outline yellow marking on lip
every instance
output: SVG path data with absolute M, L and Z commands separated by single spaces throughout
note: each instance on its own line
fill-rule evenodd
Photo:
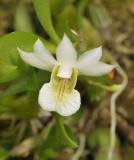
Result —
M 55 66 L 52 73 L 51 78 L 51 83 L 52 95 L 54 99 L 54 101 L 58 102 L 56 103 L 64 102 L 71 94 L 75 86 L 77 79 L 77 72 L 78 74 L 77 70 L 73 69 L 71 70 L 73 70 L 71 78 L 67 79 L 69 78 L 62 78 L 57 76 L 58 71 L 59 67 L 60 66 Z

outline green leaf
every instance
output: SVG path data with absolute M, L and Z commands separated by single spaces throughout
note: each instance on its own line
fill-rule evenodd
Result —
M 56 11 L 57 13 L 61 13 L 64 9 L 65 8 L 70 4 L 71 4 L 77 0 L 59 0 L 56 7 Z
M 86 91 L 87 101 L 92 105 L 90 106 L 95 107 L 99 104 L 100 104 L 101 101 L 105 98 L 106 98 L 107 94 L 107 91 L 105 90 L 101 90 L 103 89 L 99 87 L 94 85 L 89 85 L 89 83 L 85 82 L 84 84 Z
M 38 89 L 37 85 L 36 76 L 35 72 L 33 68 L 30 69 L 30 70 L 25 73 L 19 78 L 13 81 L 8 89 L 4 90 L 6 91 L 0 95 L 0 98 L 7 97 L 5 96 L 13 95 L 20 92 L 27 91 L 34 91 Z
M 10 71 L 4 72 L 2 76 L 1 74 L 0 81 L 0 83 L 2 83 L 10 81 L 17 78 L 18 77 L 27 70 L 28 70 L 29 66 L 25 63 L 23 61 L 20 57 L 18 51 L 17 52 L 17 47 L 18 47 L 25 51 L 33 51 L 33 46 L 37 39 L 40 38 L 44 44 L 47 49 L 54 54 L 56 46 L 42 38 L 36 35 L 30 33 L 20 32 L 13 32 L 8 34 L 7 34 L 1 38 L 0 39 L 0 58 L 1 62 L 0 65 L 2 65 L 2 72 L 7 70 L 7 67 L 8 69 L 10 65 Z M 16 70 L 15 68 L 16 66 Z
M 10 155 L 10 153 L 1 147 L 0 148 L 0 160 L 6 160 Z
M 84 9 L 87 5 L 89 2 L 89 0 L 80 0 L 77 5 L 76 10 L 76 16 L 77 28 L 79 32 L 82 26 L 82 18 L 84 10 Z
M 16 70 L 17 66 L 9 65 L 1 61 L 0 62 L 0 77 L 5 76 L 3 75 L 9 74 L 15 70 Z
M 29 14 L 27 9 L 23 3 L 20 3 L 17 7 L 15 14 L 14 21 L 14 29 L 17 31 L 21 31 L 30 33 L 34 33 L 35 32 L 34 29 L 31 19 L 31 18 Z
M 56 26 L 56 30 L 60 38 L 62 38 L 65 32 L 66 34 L 70 39 L 72 42 L 76 42 L 76 38 L 75 37 L 71 31 L 71 28 L 69 24 L 65 21 L 59 21 L 57 25 Z
M 23 119 L 27 119 L 36 118 L 39 111 L 38 98 L 37 92 L 31 92 L 31 95 L 27 95 L 29 94 L 23 96 L 17 97 L 16 98 L 13 102 L 11 108 L 10 106 L 11 110 L 10 112 L 20 119 L 20 118 Z
M 100 159 L 98 160 L 107 160 L 107 151 L 109 147 L 110 143 L 110 130 L 107 128 L 97 128 L 92 131 L 87 139 L 87 143 L 89 147 L 89 148 L 97 150 L 96 151 L 94 155 L 94 159 L 96 160 Z M 120 155 L 115 151 L 120 149 L 119 148 L 120 145 L 118 137 L 116 136 L 115 150 L 114 151 L 112 160 L 121 160 Z
M 40 150 L 39 154 L 43 154 L 41 153 L 47 148 L 57 148 L 61 146 L 61 145 L 57 138 L 56 133 L 56 126 L 53 126 L 51 129 L 51 130 L 48 137 L 44 142 Z
M 56 19 L 56 21 L 60 22 L 61 21 L 65 22 L 69 24 L 71 28 L 72 29 L 76 30 L 76 10 L 74 6 L 72 5 L 67 6 L 64 10 L 62 10 L 64 11 L 59 14 L 53 14 L 53 15 Z
M 38 17 L 40 21 L 40 22 L 44 28 L 45 30 L 52 39 L 56 44 L 59 44 L 60 40 L 57 34 L 54 29 L 53 25 L 52 24 L 51 14 L 49 0 L 33 0 L 34 7 L 36 11 Z
M 55 159 L 56 158 L 58 154 L 55 150 L 51 148 L 48 148 L 44 150 L 39 154 L 39 159 L 37 160 L 44 160 L 51 159 Z
M 84 44 L 86 47 L 85 47 L 87 51 L 87 47 L 88 49 L 96 48 L 96 46 L 100 46 L 103 45 L 103 38 L 102 38 L 100 33 L 91 23 L 88 18 L 84 17 L 83 16 L 82 21 L 81 31 L 83 38 Z
M 37 73 L 37 80 L 39 88 L 40 89 L 43 85 L 44 84 L 49 82 L 50 80 L 51 73 L 47 71 L 43 70 L 39 70 Z
M 0 114 L 6 113 L 11 111 L 11 107 L 14 101 L 13 97 L 9 96 L 7 97 L 6 97 L 0 100 Z
M 73 148 L 77 148 L 78 146 L 76 142 L 75 143 L 75 139 L 72 132 L 69 128 L 70 127 L 64 126 L 62 117 L 58 114 L 56 113 L 55 112 L 56 122 L 56 134 L 58 139 L 60 143 L 61 144 L 65 146 L 68 146 Z
M 83 115 L 84 110 L 84 106 L 81 106 L 79 110 L 74 114 L 73 113 L 72 117 L 77 123 L 79 123 L 79 121 Z

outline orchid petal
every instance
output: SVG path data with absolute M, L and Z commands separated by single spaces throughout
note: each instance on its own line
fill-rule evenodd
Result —
M 51 53 L 47 50 L 40 39 L 39 39 L 35 42 L 34 47 L 34 52 L 37 56 L 37 57 L 43 61 L 43 62 L 48 64 L 57 65 L 58 63 L 54 58 Z
M 64 65 L 61 65 L 59 69 L 58 68 L 58 72 L 57 76 L 63 78 L 71 78 L 72 72 L 72 68 Z
M 80 93 L 76 90 L 74 89 L 69 98 L 64 102 L 60 103 L 56 106 L 56 110 L 60 115 L 65 116 L 69 116 L 75 113 L 79 110 L 81 102 L 79 101 L 81 101 L 80 97 Z
M 89 51 L 88 51 L 81 55 L 76 63 L 75 68 L 82 68 L 87 67 L 91 64 L 93 64 L 99 61 L 102 55 L 102 47 L 98 47 L 98 48 L 93 49 Z
M 71 66 L 76 62 L 77 58 L 77 54 L 74 48 L 72 43 L 68 37 L 67 37 L 65 33 L 64 36 L 62 40 L 58 46 L 56 50 L 56 54 L 58 62 L 60 62 L 64 65 L 65 64 L 71 65 Z
M 54 65 L 46 63 L 45 63 L 40 59 L 39 59 L 35 53 L 29 52 L 25 52 L 23 51 L 19 48 L 17 48 L 20 54 L 20 56 L 23 60 L 23 61 L 32 66 L 40 69 L 51 71 Z
M 100 76 L 106 74 L 107 74 L 111 71 L 116 67 L 115 65 L 111 65 L 100 62 L 97 63 L 93 65 L 89 65 L 88 67 L 82 68 L 81 68 L 78 70 L 79 74 L 79 75 L 94 76 Z
M 51 85 L 50 83 L 47 83 L 43 85 L 39 93 L 38 101 L 40 105 L 44 110 L 49 111 L 56 111 L 56 107 L 55 103 L 52 98 Z
M 56 101 L 53 97 L 54 97 L 51 87 L 51 84 L 49 83 L 45 84 L 44 84 L 40 91 L 38 101 L 40 105 L 44 110 L 51 111 L 55 111 L 59 113 L 60 115 L 65 116 L 69 116 L 75 113 L 80 107 L 80 95 L 78 91 L 74 90 L 73 91 L 70 95 L 66 97 L 67 98 L 63 100 L 65 101 L 60 102 Z

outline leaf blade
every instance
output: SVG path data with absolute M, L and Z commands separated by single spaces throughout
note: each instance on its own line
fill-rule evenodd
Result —
M 58 138 L 61 144 L 62 143 L 64 145 L 66 145 L 73 148 L 77 148 L 78 146 L 76 142 L 74 140 L 73 135 L 72 137 L 73 134 L 69 128 L 70 127 L 64 126 L 64 125 L 62 121 L 62 118 L 59 114 L 55 113 L 56 123 L 56 133 Z
M 2 83 L 10 81 L 17 78 L 27 70 L 29 69 L 29 66 L 25 63 L 23 61 L 20 57 L 18 52 L 17 50 L 17 46 L 25 51 L 33 51 L 33 46 L 37 39 L 39 38 L 43 42 L 45 46 L 50 52 L 55 53 L 56 46 L 53 44 L 38 36 L 34 34 L 23 32 L 13 32 L 8 34 L 7 34 L 1 38 L 0 39 L 0 61 L 5 64 L 11 66 L 16 66 L 16 69 L 9 73 L 2 75 L 1 75 L 0 79 L 0 83 Z M 6 71 L 6 67 L 8 66 L 3 66 L 3 69 L 1 69 Z
M 10 96 L 20 92 L 27 91 L 34 91 L 38 89 L 37 84 L 35 72 L 33 68 L 30 69 L 30 70 L 23 74 L 24 75 L 12 82 L 10 86 L 10 87 L 5 90 L 4 93 L 1 94 L 0 97 L 1 98 L 8 96 Z
M 52 22 L 50 8 L 49 0 L 33 0 L 34 7 L 35 9 L 40 22 L 45 30 L 55 43 L 58 44 L 60 41 L 60 39 L 54 29 Z

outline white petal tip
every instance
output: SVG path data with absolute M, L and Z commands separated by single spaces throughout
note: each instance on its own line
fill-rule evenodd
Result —
M 66 42 L 70 41 L 71 43 L 71 41 L 66 34 L 65 32 L 61 41 L 62 42 L 66 43 Z
M 38 38 L 35 43 L 34 46 L 42 44 L 42 41 Z
M 22 50 L 18 47 L 17 48 L 17 49 L 20 53 Z
M 23 51 L 18 47 L 17 46 L 18 53 L 19 51 L 21 58 L 22 56 L 23 55 L 26 53 Z
M 102 46 L 99 46 L 98 49 L 102 49 Z
M 102 52 L 102 46 L 98 46 L 100 47 L 96 48 L 96 52 Z

